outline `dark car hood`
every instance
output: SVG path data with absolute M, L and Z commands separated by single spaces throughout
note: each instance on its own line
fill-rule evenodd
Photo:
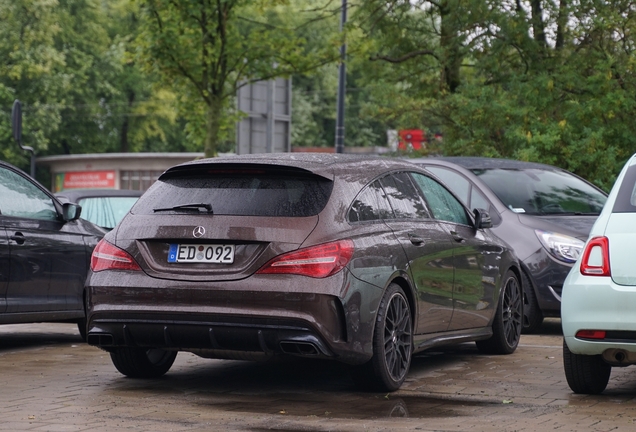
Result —
M 571 215 L 555 216 L 557 215 L 543 216 L 529 215 L 519 214 L 519 221 L 523 224 L 529 227 L 568 235 L 578 238 L 584 241 L 587 239 L 592 227 L 598 216 L 583 216 Z

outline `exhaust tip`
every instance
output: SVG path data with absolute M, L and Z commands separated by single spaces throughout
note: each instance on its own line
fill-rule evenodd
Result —
M 93 333 L 93 334 L 89 333 L 87 336 L 87 344 L 95 346 L 114 346 L 114 337 L 110 334 L 97 333 L 97 334 Z
M 283 353 L 291 355 L 301 356 L 308 357 L 319 356 L 320 352 L 314 344 L 305 342 L 280 342 L 280 347 Z
M 623 363 L 626 359 L 627 357 L 625 353 L 621 351 L 617 351 L 614 356 L 615 360 L 619 363 Z

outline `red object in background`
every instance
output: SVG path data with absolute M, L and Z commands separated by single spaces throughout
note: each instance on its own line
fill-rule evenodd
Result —
M 398 132 L 399 140 L 398 149 L 400 150 L 407 151 L 412 149 L 415 150 L 420 150 L 424 148 L 424 144 L 426 140 L 425 131 L 418 129 L 411 129 L 409 130 L 401 130 Z
M 68 172 L 64 173 L 62 187 L 63 189 L 86 188 L 115 188 L 115 171 L 85 171 L 81 172 Z

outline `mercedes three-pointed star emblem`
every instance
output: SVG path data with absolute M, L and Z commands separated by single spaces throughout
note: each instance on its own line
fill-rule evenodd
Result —
M 195 238 L 199 238 L 203 236 L 205 233 L 205 228 L 202 226 L 197 226 L 193 231 L 193 235 Z

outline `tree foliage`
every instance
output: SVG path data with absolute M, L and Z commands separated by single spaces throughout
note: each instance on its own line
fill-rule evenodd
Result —
M 10 112 L 14 100 L 19 99 L 23 105 L 23 143 L 35 149 L 37 155 L 92 153 L 123 151 L 158 150 L 169 148 L 182 149 L 182 126 L 177 115 L 175 97 L 169 88 L 156 88 L 157 79 L 153 75 L 141 72 L 134 62 L 134 47 L 131 43 L 138 27 L 136 8 L 127 0 L 115 0 L 107 2 L 95 0 L 1 0 L 0 5 L 0 134 L 0 158 L 22 167 L 28 167 L 28 156 L 21 151 L 13 140 L 10 130 Z
M 410 95 L 400 112 L 409 114 L 414 106 L 423 126 L 439 125 L 444 131 L 444 153 L 452 155 L 484 155 L 546 162 L 567 168 L 607 188 L 626 159 L 633 153 L 636 142 L 636 126 L 627 119 L 634 115 L 636 88 L 633 74 L 634 58 L 634 22 L 636 7 L 631 1 L 569 0 L 550 1 L 544 0 L 442 0 L 436 1 L 368 0 L 358 4 L 356 23 L 373 43 L 368 52 L 370 60 L 383 63 L 376 68 L 384 70 L 384 79 L 407 90 Z
M 202 119 L 205 127 L 204 140 L 204 149 L 206 156 L 216 156 L 219 140 L 224 130 L 237 118 L 231 115 L 230 103 L 240 87 L 248 83 L 302 72 L 314 68 L 324 62 L 320 51 L 309 57 L 304 45 L 305 38 L 284 20 L 285 6 L 289 7 L 289 2 L 281 0 L 261 0 L 256 2 L 244 0 L 215 0 L 196 2 L 185 0 L 147 0 L 141 2 L 144 20 L 143 29 L 138 39 L 148 70 L 156 71 L 183 92 L 182 102 L 190 109 L 186 115 L 193 119 Z
M 232 149 L 235 124 L 242 114 L 235 109 L 234 96 L 239 87 L 249 82 L 282 76 L 293 78 L 292 145 L 333 146 L 336 108 L 337 72 L 340 44 L 348 44 L 345 146 L 385 145 L 387 129 L 422 128 L 443 134 L 443 144 L 428 151 L 453 155 L 482 155 L 545 162 L 567 168 L 607 189 L 636 146 L 636 126 L 632 119 L 636 109 L 635 49 L 636 3 L 632 0 L 348 0 L 350 18 L 343 32 L 339 32 L 341 0 L 0 0 L 0 158 L 28 168 L 28 157 L 12 140 L 10 128 L 11 105 L 16 98 L 23 102 L 24 144 L 35 148 L 37 155 L 140 151 L 205 151 L 208 156 Z

